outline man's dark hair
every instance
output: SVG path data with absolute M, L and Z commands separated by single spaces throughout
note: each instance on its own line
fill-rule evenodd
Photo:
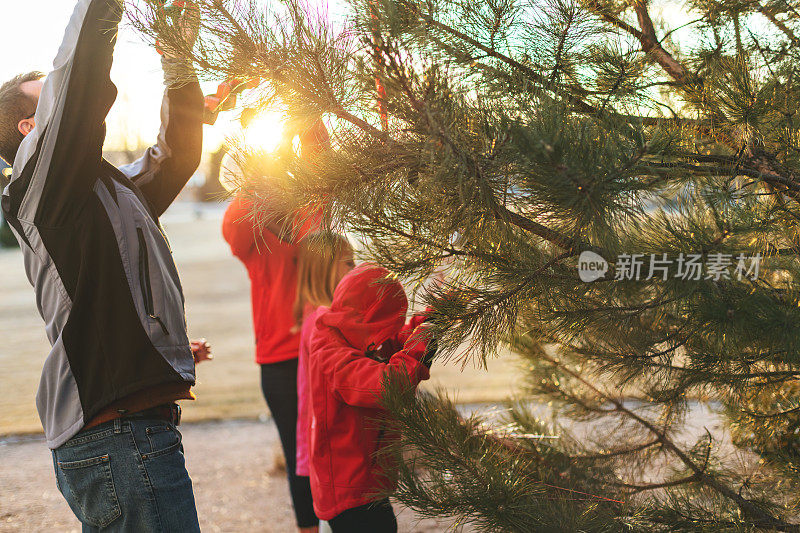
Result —
M 0 86 L 0 155 L 8 164 L 12 165 L 18 149 L 24 137 L 18 128 L 19 122 L 35 113 L 37 102 L 21 90 L 20 86 L 24 83 L 41 79 L 45 76 L 39 72 L 30 72 L 17 76 Z

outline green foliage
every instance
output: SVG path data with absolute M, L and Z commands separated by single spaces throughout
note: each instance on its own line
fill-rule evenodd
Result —
M 600 0 L 350 0 L 345 23 L 337 24 L 296 0 L 286 0 L 268 10 L 257 0 L 199 0 L 203 21 L 198 45 L 191 49 L 160 12 L 144 7 L 132 15 L 138 28 L 192 58 L 208 78 L 261 78 L 247 105 L 285 109 L 301 133 L 321 116 L 331 128 L 332 148 L 293 152 L 288 146 L 272 157 L 241 153 L 242 193 L 254 198 L 258 220 L 272 221 L 322 205 L 327 227 L 359 234 L 370 257 L 419 287 L 433 272 L 446 271 L 445 283 L 420 289 L 422 299 L 434 308 L 434 331 L 445 359 L 483 362 L 505 344 L 525 358 L 526 392 L 503 419 L 462 415 L 443 395 L 410 398 L 397 388 L 386 399 L 400 431 L 398 498 L 427 516 L 452 516 L 483 531 L 800 531 L 797 477 L 800 280 L 800 142 L 798 135 L 800 5 L 792 1 L 689 1 L 685 20 L 654 20 L 655 6 L 646 1 Z M 717 257 L 762 256 L 758 278 L 732 276 L 681 279 L 675 267 L 647 279 L 614 279 L 623 254 Z M 610 275 L 591 284 L 578 279 L 578 257 L 590 250 L 610 263 Z M 701 399 L 729 423 L 725 435 L 691 429 Z M 540 405 L 549 405 L 552 422 L 542 423 Z M 498 423 L 514 429 L 498 435 Z
M 626 521 L 619 518 L 624 503 L 586 492 L 591 487 L 602 489 L 602 484 L 588 476 L 588 471 L 557 447 L 546 444 L 552 428 L 536 419 L 521 405 L 511 412 L 515 418 L 498 429 L 488 415 L 473 414 L 465 418 L 444 395 L 418 394 L 416 398 L 407 394 L 408 383 L 399 378 L 387 387 L 386 406 L 398 426 L 399 441 L 388 459 L 394 465 L 400 465 L 398 498 L 404 504 L 420 510 L 424 517 L 459 516 L 462 524 L 470 523 L 480 531 L 535 531 L 554 532 L 569 531 L 604 532 L 633 531 Z M 537 431 L 535 438 L 542 436 L 545 440 L 524 440 L 518 443 L 509 441 L 503 435 L 522 426 Z M 610 473 L 599 470 L 592 475 Z

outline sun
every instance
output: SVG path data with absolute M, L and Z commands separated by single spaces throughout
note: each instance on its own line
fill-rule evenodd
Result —
M 228 146 L 236 147 L 224 155 L 221 163 L 219 181 L 226 190 L 230 192 L 236 191 L 245 181 L 245 172 L 238 162 L 241 157 L 249 161 L 249 158 L 254 157 L 256 161 L 262 161 L 277 151 L 284 139 L 287 118 L 285 114 L 279 111 L 267 109 L 259 112 L 250 118 L 246 127 L 237 129 L 235 133 L 228 135 Z
M 285 123 L 286 119 L 284 115 L 276 111 L 267 110 L 259 113 L 255 116 L 243 132 L 245 144 L 249 149 L 268 153 L 273 152 L 280 146 L 283 136 Z

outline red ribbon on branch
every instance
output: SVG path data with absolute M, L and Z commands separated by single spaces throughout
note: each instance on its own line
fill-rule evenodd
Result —
M 386 92 L 385 87 L 381 79 L 381 74 L 383 70 L 383 65 L 380 59 L 381 53 L 381 39 L 378 22 L 377 0 L 371 0 L 370 5 L 370 12 L 373 23 L 372 31 L 375 61 L 376 65 L 376 75 L 375 82 L 377 97 L 377 104 L 383 130 L 388 132 L 388 115 L 386 103 Z

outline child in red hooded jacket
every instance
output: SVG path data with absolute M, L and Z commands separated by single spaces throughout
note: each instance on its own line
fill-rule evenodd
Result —
M 369 264 L 362 264 L 344 277 L 335 290 L 331 307 L 321 312 L 312 335 L 308 372 L 311 397 L 311 482 L 315 511 L 321 519 L 329 520 L 334 533 L 351 533 L 355 532 L 388 533 L 397 532 L 397 522 L 388 499 L 376 500 L 376 494 L 390 490 L 387 480 L 393 477 L 390 472 L 384 472 L 374 458 L 391 437 L 378 428 L 376 421 L 383 413 L 380 403 L 385 378 L 392 372 L 402 374 L 414 386 L 429 377 L 429 354 L 420 333 L 414 331 L 425 318 L 416 317 L 406 324 L 408 302 L 402 286 L 391 279 L 388 270 Z

